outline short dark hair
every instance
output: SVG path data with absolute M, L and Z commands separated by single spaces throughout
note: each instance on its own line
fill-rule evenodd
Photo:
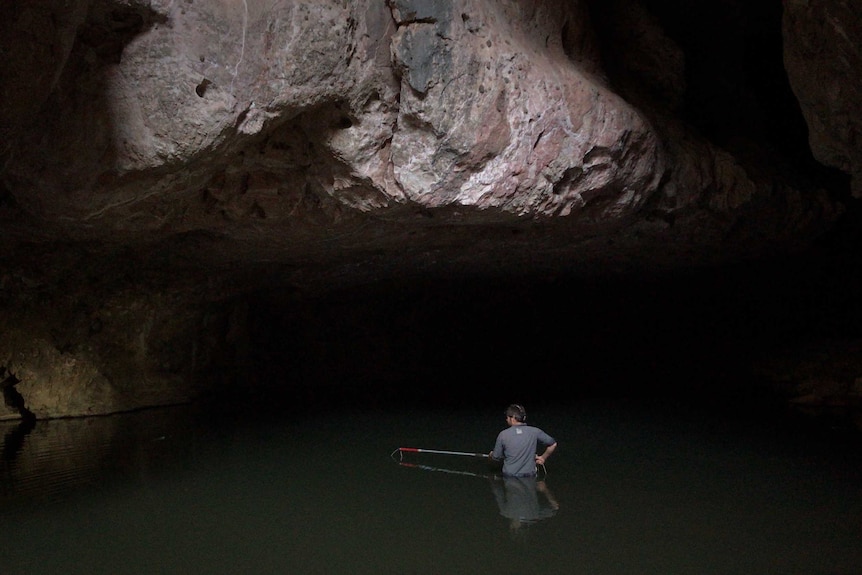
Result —
M 516 404 L 512 404 L 507 407 L 505 413 L 507 417 L 512 417 L 520 422 L 524 422 L 526 419 L 526 412 L 523 406 Z

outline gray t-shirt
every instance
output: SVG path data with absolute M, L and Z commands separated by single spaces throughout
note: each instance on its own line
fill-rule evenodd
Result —
M 500 432 L 496 440 L 493 455 L 494 460 L 503 460 L 502 474 L 510 476 L 527 476 L 536 474 L 536 466 L 535 461 L 537 442 L 546 445 L 551 445 L 557 442 L 553 438 L 539 428 L 521 424 L 512 426 Z

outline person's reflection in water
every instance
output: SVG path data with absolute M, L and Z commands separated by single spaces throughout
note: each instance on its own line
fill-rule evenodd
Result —
M 534 477 L 510 477 L 505 476 L 494 478 L 491 482 L 491 487 L 501 515 L 509 519 L 510 532 L 513 536 L 517 536 L 525 532 L 525 527 L 540 521 L 554 516 L 559 508 L 559 504 L 547 487 L 545 481 Z

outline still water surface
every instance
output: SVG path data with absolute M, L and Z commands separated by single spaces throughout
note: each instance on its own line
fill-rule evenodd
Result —
M 529 422 L 546 430 L 560 442 L 543 482 L 513 485 L 496 478 L 486 462 L 474 458 L 423 454 L 391 458 L 398 446 L 487 453 L 503 424 L 502 405 L 484 410 L 388 410 L 320 413 L 291 420 L 203 417 L 193 408 L 171 408 L 94 419 L 41 421 L 26 435 L 16 435 L 16 424 L 0 425 L 6 440 L 0 476 L 0 566 L 3 574 L 348 574 L 514 573 L 573 574 L 763 574 L 846 575 L 862 573 L 862 466 L 855 448 L 833 447 L 765 425 L 695 413 L 676 407 L 592 400 L 561 408 L 531 410 Z

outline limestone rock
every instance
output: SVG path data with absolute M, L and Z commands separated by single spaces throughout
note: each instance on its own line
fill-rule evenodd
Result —
M 0 7 L 0 319 L 0 365 L 14 371 L 29 405 L 42 416 L 96 413 L 188 399 L 212 375 L 234 373 L 243 360 L 242 300 L 261 288 L 312 293 L 394 277 L 479 273 L 655 270 L 730 261 L 804 249 L 844 212 L 845 189 L 827 189 L 819 171 L 783 155 L 781 137 L 763 128 L 774 92 L 759 93 L 745 82 L 746 55 L 729 42 L 720 48 L 694 43 L 679 19 L 696 18 L 673 0 L 633 2 L 565 0 L 376 0 L 299 2 L 294 0 L 9 0 Z M 858 178 L 858 17 L 847 0 L 786 1 L 784 19 L 785 63 L 810 129 L 814 157 Z M 781 24 L 778 12 L 759 22 L 761 4 L 716 0 L 704 4 L 731 24 L 691 21 L 717 37 Z

